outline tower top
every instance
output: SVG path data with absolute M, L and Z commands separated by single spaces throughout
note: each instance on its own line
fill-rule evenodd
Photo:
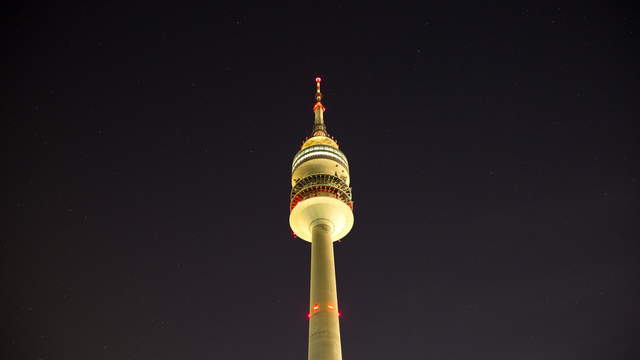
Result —
M 319 77 L 315 77 L 316 87 L 316 92 L 315 96 L 316 102 L 313 108 L 314 114 L 314 125 L 313 129 L 312 136 L 329 136 L 325 126 L 323 118 L 323 114 L 326 109 L 321 102 L 322 98 L 321 87 L 321 83 L 322 79 Z
M 335 139 L 334 139 L 329 135 L 325 125 L 323 115 L 325 110 L 326 110 L 321 101 L 322 100 L 321 85 L 322 80 L 319 76 L 315 78 L 316 88 L 315 98 L 316 102 L 313 108 L 314 116 L 314 124 L 311 137 L 304 139 L 301 149 L 304 149 L 310 146 L 317 145 L 326 145 L 338 149 L 338 145 Z
M 314 112 L 318 106 L 323 108 L 324 111 L 324 109 L 323 105 L 321 103 L 322 96 L 321 89 L 321 83 L 322 79 L 320 77 L 316 77 L 315 79 L 316 83 L 316 94 L 315 99 L 316 97 L 316 103 L 314 107 Z

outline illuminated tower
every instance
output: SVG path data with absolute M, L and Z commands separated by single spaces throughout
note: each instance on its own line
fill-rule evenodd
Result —
M 315 116 L 312 136 L 306 139 L 293 159 L 292 168 L 292 188 L 290 198 L 290 227 L 298 237 L 311 242 L 311 276 L 309 314 L 309 337 L 308 360 L 338 360 L 342 358 L 340 341 L 339 318 L 333 249 L 333 242 L 342 238 L 352 229 L 354 219 L 352 210 L 353 206 L 347 157 L 339 149 L 338 144 L 327 132 L 323 117 L 325 109 L 321 102 L 320 78 L 316 78 L 316 103 L 313 109 Z

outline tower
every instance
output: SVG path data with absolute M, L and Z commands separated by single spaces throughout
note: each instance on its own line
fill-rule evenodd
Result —
M 322 94 L 320 88 L 321 79 L 317 77 L 316 82 L 316 101 L 313 111 L 315 115 L 312 136 L 306 139 L 298 152 L 294 157 L 292 165 L 292 188 L 290 198 L 290 227 L 299 238 L 311 242 L 311 279 L 310 283 L 308 360 L 342 360 L 340 339 L 339 320 L 340 313 L 338 307 L 333 246 L 333 242 L 342 238 L 352 229 L 354 219 L 352 210 L 353 206 L 348 163 L 346 156 L 339 149 L 337 142 L 328 134 L 323 117 L 325 109 L 322 103 Z

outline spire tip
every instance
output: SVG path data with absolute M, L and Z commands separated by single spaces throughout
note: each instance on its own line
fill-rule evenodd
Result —
M 322 98 L 321 87 L 320 89 L 320 84 L 322 80 L 319 76 L 315 78 L 316 84 L 316 93 L 315 95 L 316 103 L 314 107 L 314 112 L 319 108 L 321 108 L 323 112 L 325 110 L 321 102 Z

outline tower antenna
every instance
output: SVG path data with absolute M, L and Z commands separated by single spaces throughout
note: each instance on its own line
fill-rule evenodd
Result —
M 321 83 L 322 79 L 319 77 L 315 77 L 316 85 L 316 92 L 315 96 L 316 102 L 313 108 L 314 114 L 314 125 L 313 129 L 312 136 L 329 136 L 324 122 L 323 115 L 325 110 L 326 110 L 322 103 Z

